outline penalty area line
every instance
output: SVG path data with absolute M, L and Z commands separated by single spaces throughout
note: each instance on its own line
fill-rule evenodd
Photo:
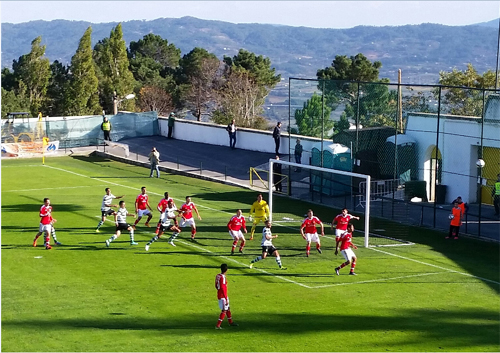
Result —
M 433 273 L 428 273 L 412 275 L 396 277 L 380 279 L 353 282 L 343 283 L 339 283 L 335 284 L 318 286 L 312 287 L 313 289 L 322 288 L 326 288 L 330 287 L 347 285 L 360 284 L 368 283 L 381 282 L 400 279 L 425 276 L 447 273 L 448 272 L 431 272 Z

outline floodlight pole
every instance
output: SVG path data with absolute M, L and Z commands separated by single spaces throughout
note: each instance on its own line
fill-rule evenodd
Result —
M 499 17 L 499 27 L 497 39 L 497 53 L 496 58 L 497 58 L 496 63 L 496 67 L 495 84 L 495 90 L 499 89 L 498 88 L 498 74 L 499 60 L 500 42 L 500 15 Z

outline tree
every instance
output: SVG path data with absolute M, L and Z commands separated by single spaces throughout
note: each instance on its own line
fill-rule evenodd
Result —
M 180 55 L 181 51 L 173 44 L 169 44 L 167 40 L 158 35 L 150 33 L 145 36 L 137 42 L 132 41 L 129 46 L 128 56 L 130 63 L 130 69 L 136 81 L 144 85 L 154 85 L 162 87 L 167 90 L 171 90 L 175 89 L 175 84 L 173 76 L 175 70 L 179 65 Z
M 23 95 L 17 95 L 14 90 L 9 91 L 1 87 L 1 113 L 3 118 L 10 112 L 25 112 L 29 111 L 29 99 Z
M 162 88 L 157 86 L 144 86 L 139 93 L 139 106 L 142 111 L 156 111 L 160 115 L 166 116 L 172 111 L 174 107 L 171 95 Z
M 275 69 L 271 67 L 271 62 L 269 58 L 265 58 L 241 49 L 238 54 L 232 58 L 228 57 L 224 57 L 225 66 L 223 72 L 223 77 L 218 93 L 218 102 L 220 106 L 218 110 L 218 120 L 223 114 L 225 122 L 235 118 L 238 125 L 257 128 L 267 128 L 262 117 L 260 117 L 263 111 L 262 107 L 269 92 L 281 79 L 281 75 L 275 75 Z
M 182 96 L 184 104 L 200 122 L 202 115 L 206 114 L 214 108 L 215 88 L 216 75 L 220 65 L 220 62 L 216 56 L 201 48 L 195 48 L 183 57 L 180 62 L 180 66 L 177 75 L 178 81 L 185 87 L 181 89 L 184 93 Z
M 350 123 L 345 112 L 342 112 L 341 116 L 339 120 L 339 121 L 334 122 L 334 135 L 339 133 L 350 128 Z
M 305 102 L 302 109 L 297 109 L 295 112 L 295 118 L 298 129 L 298 133 L 305 136 L 320 137 L 326 137 L 326 136 L 334 126 L 334 122 L 330 118 L 331 109 L 323 104 L 322 97 L 314 93 L 310 99 Z
M 45 115 L 54 116 L 60 116 L 70 114 L 67 109 L 67 97 L 69 89 L 68 87 L 69 83 L 69 68 L 56 60 L 50 65 L 51 75 L 47 89 L 46 99 L 45 99 L 42 110 L 44 111 Z
M 318 88 L 324 93 L 327 104 L 334 110 L 341 101 L 346 100 L 352 103 L 356 96 L 357 85 L 352 82 L 373 82 L 378 80 L 379 75 L 379 71 L 382 66 L 381 62 L 377 61 L 372 63 L 362 54 L 360 53 L 355 56 L 348 57 L 343 55 L 337 55 L 330 66 L 317 71 L 317 77 L 320 81 Z
M 91 38 L 92 28 L 88 27 L 80 40 L 78 48 L 71 60 L 70 70 L 71 74 L 69 82 L 69 90 L 67 100 L 67 108 L 68 114 L 75 115 L 96 115 L 101 114 L 102 108 L 99 103 L 98 86 L 98 80 L 95 69 L 95 64 L 93 60 L 93 53 L 91 45 Z
M 479 75 L 471 63 L 469 63 L 466 70 L 460 71 L 455 68 L 450 72 L 440 71 L 439 85 L 448 86 L 456 86 L 442 89 L 441 106 L 442 111 L 455 115 L 474 116 L 482 116 L 483 110 L 483 92 L 479 89 L 493 89 L 495 86 L 495 73 L 490 70 L 486 71 L 483 75 Z M 439 88 L 432 90 L 437 101 L 439 98 Z
M 19 79 L 18 82 L 22 81 L 26 88 L 27 95 L 29 98 L 31 116 L 37 116 L 45 98 L 47 88 L 51 73 L 49 59 L 44 58 L 46 45 L 41 46 L 41 35 L 32 41 L 30 53 L 21 56 L 18 61 L 14 60 L 13 67 L 15 74 Z
M 129 62 L 122 30 L 121 24 L 119 24 L 111 30 L 110 37 L 99 41 L 94 47 L 93 57 L 97 67 L 97 75 L 99 82 L 99 96 L 101 106 L 107 111 L 113 111 L 113 97 L 115 91 L 119 99 L 133 92 L 135 81 L 133 75 L 129 69 Z M 122 108 L 128 110 L 134 110 L 134 100 L 124 100 Z

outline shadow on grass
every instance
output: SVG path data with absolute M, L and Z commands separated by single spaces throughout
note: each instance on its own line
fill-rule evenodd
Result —
M 490 348 L 498 345 L 500 337 L 498 311 L 491 309 L 467 309 L 442 311 L 433 309 L 395 309 L 382 315 L 352 315 L 296 313 L 237 313 L 237 308 L 233 309 L 235 319 L 239 324 L 238 328 L 227 327 L 227 320 L 222 325 L 229 331 L 294 335 L 323 332 L 326 334 L 332 331 L 358 334 L 362 343 L 362 334 L 366 331 L 368 335 L 379 334 L 386 350 L 400 350 L 400 347 L 420 346 L 431 347 L 436 351 L 445 346 L 450 351 L 463 350 L 470 346 Z M 168 335 L 189 335 L 193 333 L 215 331 L 213 328 L 219 314 L 209 315 L 196 314 L 154 317 L 147 318 L 131 316 L 126 313 L 107 313 L 114 317 L 105 316 L 94 318 L 54 319 L 2 320 L 2 330 L 19 329 L 39 330 L 46 327 L 52 330 L 85 329 L 118 330 L 137 330 L 168 331 Z M 390 336 L 394 333 L 406 332 L 399 340 Z M 175 330 L 187 330 L 180 332 Z

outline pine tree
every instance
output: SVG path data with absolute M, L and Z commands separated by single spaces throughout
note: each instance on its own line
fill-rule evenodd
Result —
M 69 92 L 67 99 L 68 114 L 79 115 L 100 114 L 102 109 L 99 103 L 98 88 L 98 79 L 95 70 L 95 64 L 92 57 L 93 53 L 91 45 L 91 38 L 92 28 L 89 26 L 80 40 L 78 48 L 71 60 L 71 64 L 70 68 L 71 74 Z

